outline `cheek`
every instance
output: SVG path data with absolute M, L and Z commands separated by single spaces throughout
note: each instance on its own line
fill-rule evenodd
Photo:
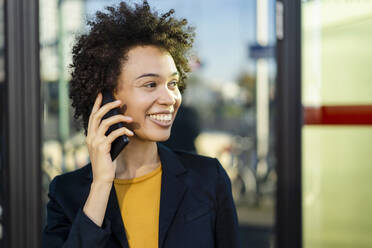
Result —
M 182 101 L 182 96 L 179 90 L 178 90 L 174 97 L 175 97 L 175 101 L 176 101 L 175 105 L 178 107 L 181 105 Z
M 153 101 L 153 97 L 150 95 L 145 93 L 138 89 L 136 89 L 129 92 L 123 98 L 123 103 L 124 101 L 127 105 L 127 113 L 133 117 L 137 116 L 138 117 L 143 116 L 147 113 L 146 112 L 150 107 Z
M 130 106 L 130 111 L 127 113 L 130 113 L 131 116 L 139 121 L 145 118 L 147 112 L 151 105 L 151 104 L 146 101 L 136 101 L 134 104 L 133 102 L 131 108 Z

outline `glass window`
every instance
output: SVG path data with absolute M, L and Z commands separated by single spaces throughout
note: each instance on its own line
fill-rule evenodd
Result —
M 187 18 L 190 24 L 196 27 L 196 39 L 190 62 L 193 71 L 188 80 L 188 87 L 183 96 L 183 102 L 172 130 L 171 139 L 165 144 L 173 148 L 179 148 L 218 158 L 230 177 L 244 244 L 243 247 L 268 247 L 273 241 L 274 214 L 276 183 L 274 144 L 275 133 L 273 124 L 276 65 L 274 55 L 275 38 L 274 29 L 274 0 L 246 1 L 241 0 L 233 1 L 216 0 L 200 1 L 191 0 L 187 1 L 153 0 L 148 3 L 161 13 L 174 7 L 176 16 Z M 68 83 L 69 77 L 67 66 L 71 60 L 71 47 L 75 34 L 84 32 L 86 19 L 105 6 L 119 3 L 121 1 L 74 1 L 40 0 L 41 73 L 44 97 L 44 128 L 43 163 L 44 179 L 43 184 L 45 205 L 48 184 L 54 176 L 84 166 L 88 160 L 88 153 L 85 145 L 83 132 L 73 120 L 68 95 Z
M 305 108 L 305 125 L 302 131 L 303 147 L 303 213 L 304 247 L 330 248 L 335 247 L 351 247 L 355 248 L 368 247 L 372 244 L 372 218 L 369 212 L 372 208 L 371 193 L 372 155 L 370 148 L 372 144 L 372 120 L 364 113 L 372 113 L 372 91 L 370 63 L 372 56 L 372 49 L 370 45 L 372 41 L 372 1 L 347 1 L 315 0 L 313 1 L 303 1 L 302 6 L 302 69 L 303 73 L 302 84 L 302 101 Z
M 69 73 L 68 66 L 71 62 L 71 49 L 75 35 L 82 31 L 85 24 L 84 14 L 85 8 L 85 1 L 53 0 L 40 0 L 40 64 L 42 87 L 44 102 L 43 125 L 43 141 L 42 150 L 43 158 L 42 162 L 43 182 L 43 197 L 44 207 L 48 199 L 47 195 L 49 183 L 55 176 L 65 172 L 74 170 L 85 165 L 88 161 L 88 154 L 84 139 L 84 135 L 79 128 L 79 124 L 74 121 L 69 99 L 68 94 L 68 89 Z

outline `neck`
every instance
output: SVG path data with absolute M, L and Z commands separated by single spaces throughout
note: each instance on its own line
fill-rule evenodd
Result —
M 114 161 L 117 165 L 116 172 L 116 178 L 120 178 L 127 179 L 141 176 L 153 170 L 158 167 L 160 160 L 159 156 L 156 142 L 148 141 L 141 140 L 136 137 L 132 136 L 128 144 L 122 151 Z

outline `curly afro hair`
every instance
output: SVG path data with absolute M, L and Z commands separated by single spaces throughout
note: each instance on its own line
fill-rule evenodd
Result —
M 73 59 L 70 65 L 71 71 L 71 76 L 69 97 L 72 99 L 72 106 L 75 110 L 74 119 L 80 119 L 81 117 L 86 135 L 90 113 L 96 97 L 98 93 L 104 90 L 108 90 L 113 91 L 116 87 L 118 78 L 121 72 L 121 65 L 126 61 L 128 51 L 135 46 L 154 45 L 169 52 L 174 60 L 180 76 L 179 88 L 182 93 L 185 88 L 185 81 L 187 74 L 190 70 L 187 57 L 195 36 L 194 28 L 187 25 L 187 19 L 180 20 L 172 17 L 174 10 L 172 9 L 165 13 L 159 16 L 156 11 L 151 11 L 148 2 L 144 0 L 142 4 L 136 4 L 132 7 L 123 1 L 118 6 L 112 7 L 106 7 L 106 12 L 96 12 L 94 19 L 87 22 L 90 27 L 88 34 L 84 34 L 78 37 L 72 51 Z

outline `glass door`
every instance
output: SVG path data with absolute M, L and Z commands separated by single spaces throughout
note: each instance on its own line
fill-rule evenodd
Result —
M 181 108 L 173 127 L 171 137 L 165 144 L 174 149 L 180 149 L 218 158 L 231 179 L 233 195 L 237 210 L 243 247 L 269 248 L 273 246 L 275 218 L 276 186 L 275 127 L 274 123 L 275 105 L 275 77 L 276 73 L 275 46 L 275 0 L 239 1 L 210 0 L 206 1 L 186 0 L 151 0 L 150 6 L 162 13 L 174 7 L 176 16 L 186 18 L 192 26 L 196 26 L 196 37 L 194 49 L 190 61 L 192 72 L 189 77 Z M 105 11 L 104 7 L 119 4 L 120 0 L 91 0 L 83 1 L 61 0 L 40 0 L 40 71 L 44 100 L 42 147 L 42 193 L 44 220 L 49 182 L 57 175 L 83 167 L 90 161 L 84 134 L 79 124 L 74 119 L 68 96 L 68 82 L 70 78 L 68 66 L 71 61 L 71 48 L 75 41 L 76 34 L 87 32 L 86 20 L 94 16 L 97 11 Z
M 302 191 L 303 217 L 303 243 L 305 248 L 315 247 L 320 248 L 358 248 L 371 247 L 372 241 L 372 217 L 371 213 L 372 205 L 372 182 L 370 178 L 372 174 L 372 78 L 371 64 L 372 58 L 372 1 L 347 1 L 315 0 L 302 2 L 302 103 L 304 107 L 304 125 L 302 129 L 302 167 L 303 187 Z

